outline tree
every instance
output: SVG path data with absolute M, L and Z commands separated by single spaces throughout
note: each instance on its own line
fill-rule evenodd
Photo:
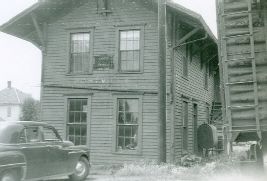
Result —
M 34 99 L 31 97 L 26 99 L 25 99 L 22 105 L 22 110 L 20 118 L 21 121 L 38 121 L 40 117 L 40 103 L 39 101 Z

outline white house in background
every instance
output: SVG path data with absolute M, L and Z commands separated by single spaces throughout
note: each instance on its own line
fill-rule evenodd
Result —
M 32 96 L 29 94 L 23 93 L 23 92 L 11 86 L 11 81 L 8 81 L 7 86 L 8 87 L 0 91 L 0 120 L 3 121 L 18 121 L 20 116 L 21 110 L 21 106 L 25 99 Z

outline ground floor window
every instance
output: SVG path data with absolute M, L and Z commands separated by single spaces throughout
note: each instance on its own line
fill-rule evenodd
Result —
M 140 98 L 134 98 L 121 97 L 117 97 L 116 102 L 116 147 L 115 151 L 119 152 L 128 151 L 136 151 L 140 150 L 140 143 L 141 125 L 140 127 L 141 121 L 141 102 Z
M 87 109 L 88 103 L 87 99 L 77 98 L 79 99 L 73 98 L 69 99 L 68 100 L 68 108 L 67 117 L 68 115 L 67 124 L 67 138 L 68 140 L 73 142 L 76 145 L 86 145 L 87 141 Z

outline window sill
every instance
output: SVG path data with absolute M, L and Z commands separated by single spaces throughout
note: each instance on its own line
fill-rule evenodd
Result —
M 121 74 L 142 74 L 145 73 L 141 71 L 137 72 L 127 72 L 119 71 L 116 73 Z
M 87 72 L 89 73 L 67 73 L 64 75 L 69 76 L 79 76 L 90 75 L 94 74 L 91 72 Z
M 116 155 L 131 155 L 142 156 L 142 155 L 140 151 L 135 151 L 137 150 L 133 151 L 135 150 L 131 151 L 123 151 L 119 152 L 117 151 L 113 151 L 113 154 Z

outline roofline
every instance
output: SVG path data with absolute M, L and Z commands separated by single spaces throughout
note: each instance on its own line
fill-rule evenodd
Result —
M 170 7 L 171 8 L 173 8 L 178 11 L 186 14 L 191 17 L 192 17 L 197 20 L 203 25 L 204 29 L 209 35 L 213 40 L 216 44 L 218 41 L 217 39 L 201 15 L 179 4 L 174 2 L 171 0 L 167 0 L 166 5 Z M 17 15 L 9 20 L 5 23 L 0 26 L 0 31 L 10 34 L 7 32 L 5 32 L 6 27 L 14 23 L 20 19 L 22 17 L 33 12 L 36 9 L 42 5 L 41 1 L 37 1 L 37 2 Z M 16 35 L 12 35 L 17 37 L 19 37 Z M 19 38 L 23 39 L 22 37 Z M 25 40 L 28 41 L 30 40 Z
M 0 31 L 3 31 L 3 33 L 5 29 L 8 25 L 12 24 L 17 21 L 22 17 L 30 13 L 31 13 L 41 5 L 39 4 L 41 3 L 37 2 L 36 3 L 24 10 L 20 13 L 14 17 L 9 20 L 5 23 L 0 26 Z
M 218 41 L 217 39 L 205 21 L 201 15 L 181 5 L 172 1 L 173 0 L 167 0 L 167 6 L 171 7 L 169 8 L 174 8 L 176 10 L 180 12 L 182 12 L 192 17 L 197 20 L 203 25 L 204 29 L 209 35 L 213 40 L 216 44 Z

